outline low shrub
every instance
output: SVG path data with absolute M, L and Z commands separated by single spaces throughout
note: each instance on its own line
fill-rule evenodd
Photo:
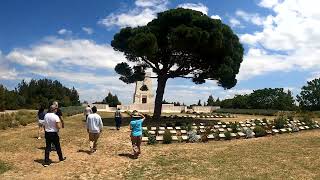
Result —
M 227 140 L 231 140 L 231 133 L 227 131 L 227 132 L 224 133 L 226 141 Z
M 285 127 L 286 121 L 286 120 L 284 116 L 278 116 L 274 121 L 274 125 L 276 129 L 281 129 Z
M 146 144 L 151 145 L 157 144 L 156 136 L 153 135 L 149 135 L 148 138 L 148 143 Z
M 235 123 L 231 123 L 231 126 L 230 126 L 232 130 L 233 133 L 237 133 L 238 132 L 237 128 L 238 130 L 238 124 L 240 123 L 236 122 Z
M 7 164 L 4 162 L 0 160 L 0 174 L 1 174 L 11 169 L 11 167 Z
M 142 131 L 143 137 L 149 137 L 150 135 L 150 133 L 146 130 L 144 130 Z
M 315 122 L 313 120 L 311 115 L 307 114 L 304 115 L 299 119 L 300 121 L 305 123 L 307 127 L 308 126 L 312 128 L 315 124 Z
M 256 137 L 262 137 L 266 135 L 267 134 L 265 129 L 264 128 L 260 126 L 256 126 L 253 130 L 253 132 L 254 132 Z
M 36 113 L 37 112 L 23 111 L 17 111 L 19 112 L 5 113 L 0 114 L 0 129 L 4 130 L 8 128 L 12 128 L 17 127 L 20 125 L 26 126 L 28 124 L 35 122 L 37 122 Z
M 60 108 L 63 114 L 63 116 L 72 116 L 74 115 L 83 113 L 84 109 L 84 107 L 82 106 L 70 106 L 68 107 L 62 107 Z
M 171 144 L 172 142 L 172 136 L 169 130 L 166 130 L 163 136 L 163 143 L 166 144 Z

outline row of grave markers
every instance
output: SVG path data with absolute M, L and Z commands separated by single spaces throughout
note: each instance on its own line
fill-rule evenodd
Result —
M 231 138 L 235 139 L 236 138 L 246 138 L 247 134 L 243 133 L 250 129 L 253 130 L 257 125 L 266 127 L 267 125 L 271 125 L 271 121 L 264 122 L 259 119 L 253 119 L 249 120 L 244 121 L 246 122 L 240 121 L 238 122 L 240 126 L 237 129 L 237 133 L 232 132 L 232 129 L 227 127 L 231 122 L 217 122 L 217 124 L 212 126 L 207 126 L 202 122 L 198 127 L 194 122 L 192 126 L 192 130 L 197 130 L 201 133 L 205 133 L 207 128 L 210 128 L 211 133 L 206 137 L 210 140 L 218 139 L 216 138 L 213 133 L 219 133 L 217 137 L 221 140 L 226 139 L 225 132 L 230 132 Z M 183 129 L 179 126 L 175 127 L 150 127 L 150 129 L 143 127 L 143 130 L 148 131 L 149 134 L 155 136 L 157 141 L 163 141 L 163 135 L 167 129 L 172 135 L 172 141 L 186 141 L 188 140 L 187 130 Z M 288 119 L 288 123 L 285 126 L 287 127 L 280 129 L 275 129 L 274 125 L 271 130 L 266 130 L 266 133 L 270 135 L 274 134 L 292 132 L 297 132 L 292 127 L 298 127 L 300 132 L 300 130 L 304 130 L 313 129 L 302 122 L 298 120 L 289 121 Z M 319 124 L 316 120 L 313 128 L 320 128 Z M 142 142 L 148 142 L 148 137 L 142 137 Z M 252 130 L 250 135 L 255 136 L 255 134 Z M 197 135 L 200 140 L 201 135 Z M 257 120 L 259 122 L 256 125 Z

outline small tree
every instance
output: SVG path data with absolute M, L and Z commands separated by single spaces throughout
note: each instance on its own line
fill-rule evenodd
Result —
M 299 105 L 302 109 L 307 110 L 320 110 L 320 78 L 309 81 L 308 81 L 306 86 L 303 86 L 301 91 L 299 96 L 298 94 L 297 96 L 297 100 L 299 103 Z
M 243 48 L 239 41 L 239 38 L 233 32 L 229 26 L 221 23 L 221 20 L 211 18 L 201 12 L 188 9 L 178 8 L 158 13 L 157 18 L 148 23 L 147 25 L 134 28 L 128 27 L 121 29 L 119 33 L 115 34 L 114 38 L 111 43 L 112 47 L 116 50 L 124 53 L 128 61 L 136 64 L 131 68 L 125 61 L 115 66 L 115 71 L 122 76 L 119 78 L 126 83 L 132 83 L 143 80 L 145 75 L 145 69 L 150 68 L 157 76 L 157 86 L 154 111 L 154 119 L 159 119 L 161 114 L 162 104 L 166 83 L 169 78 L 191 78 L 195 84 L 205 83 L 206 80 L 217 80 L 218 84 L 226 89 L 234 87 L 237 84 L 236 75 L 239 71 L 240 65 L 243 59 Z
M 211 94 L 208 98 L 207 103 L 208 106 L 214 106 L 214 102 L 215 104 L 213 96 Z
M 200 98 L 197 104 L 198 106 L 202 106 L 201 102 Z

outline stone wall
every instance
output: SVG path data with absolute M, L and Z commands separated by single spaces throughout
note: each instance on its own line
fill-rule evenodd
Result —
M 221 108 L 218 106 L 192 106 L 192 110 L 195 112 L 200 113 L 211 113 L 211 112 L 216 110 Z
M 118 105 L 117 107 L 121 109 L 121 111 L 131 111 L 136 110 L 140 112 L 145 112 L 152 113 L 154 110 L 154 105 L 152 104 L 132 104 L 130 105 Z M 162 112 L 165 113 L 179 113 L 183 110 L 186 111 L 186 106 L 175 106 L 172 104 L 163 104 L 162 107 Z

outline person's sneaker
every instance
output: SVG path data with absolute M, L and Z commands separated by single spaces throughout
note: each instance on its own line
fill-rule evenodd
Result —
M 48 164 L 43 164 L 43 167 L 48 167 L 50 165 Z
M 36 138 L 39 140 L 42 138 L 40 137 Z
M 60 163 L 61 162 L 66 160 L 66 157 L 63 157 L 63 159 L 60 159 Z

